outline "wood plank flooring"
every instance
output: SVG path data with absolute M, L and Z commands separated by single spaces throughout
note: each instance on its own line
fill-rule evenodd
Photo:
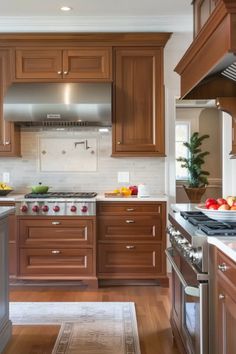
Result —
M 169 317 L 170 306 L 169 299 L 169 289 L 155 286 L 126 286 L 124 287 L 109 287 L 96 290 L 87 290 L 71 287 L 68 289 L 62 288 L 43 288 L 39 287 L 31 288 L 15 288 L 10 292 L 10 301 L 50 301 L 54 302 L 59 301 L 99 301 L 130 301 L 135 302 L 137 316 L 141 350 L 141 354 L 180 354 L 173 342 L 172 333 L 170 328 Z M 13 326 L 13 335 L 9 344 L 3 354 L 50 354 L 54 345 L 59 330 L 59 326 Z

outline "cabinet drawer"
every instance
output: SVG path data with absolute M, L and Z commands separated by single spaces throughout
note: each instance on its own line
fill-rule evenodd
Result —
M 161 246 L 159 243 L 158 245 L 142 244 L 123 243 L 121 244 L 100 244 L 98 258 L 99 256 L 99 273 L 106 273 L 120 275 L 126 277 L 126 278 L 133 275 L 137 275 L 141 278 L 142 274 L 147 276 L 148 275 L 154 275 L 162 273 L 162 259 Z
M 154 241 L 162 239 L 162 232 L 161 219 L 155 215 L 145 216 L 128 215 L 123 217 L 121 216 L 104 216 L 98 217 L 98 239 L 104 241 L 126 241 Z
M 217 274 L 222 278 L 225 280 L 227 280 L 229 284 L 236 288 L 236 264 L 225 255 L 219 251 L 217 251 Z
M 163 206 L 161 203 L 156 203 L 142 202 L 136 201 L 138 202 L 102 202 L 98 203 L 98 215 L 109 214 L 123 214 L 128 215 L 136 213 L 152 213 L 161 214 Z
M 62 276 L 64 275 L 77 277 L 84 276 L 92 275 L 93 269 L 93 253 L 92 249 L 54 249 L 56 248 L 48 249 L 28 249 L 20 249 L 20 268 L 19 270 L 20 276 Z
M 94 241 L 94 221 L 90 219 L 91 220 L 82 219 L 76 220 L 71 218 L 70 220 L 60 219 L 57 220 L 53 219 L 39 219 L 35 220 L 31 219 L 26 219 L 20 220 L 19 225 L 19 241 L 21 247 L 38 247 L 42 248 L 50 246 L 51 247 L 63 247 L 63 245 L 67 247 L 79 245 L 79 246 L 86 245 L 84 246 L 92 245 Z

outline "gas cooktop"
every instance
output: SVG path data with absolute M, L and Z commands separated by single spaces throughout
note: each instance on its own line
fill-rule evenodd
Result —
M 97 193 L 95 192 L 51 192 L 42 194 L 36 193 L 30 193 L 25 195 L 24 197 L 27 199 L 31 199 L 35 198 L 36 199 L 41 198 L 39 199 L 58 198 L 82 198 L 86 199 L 88 198 L 92 198 L 96 197 Z
M 209 236 L 236 236 L 236 222 L 223 222 L 211 219 L 201 212 L 195 211 L 183 211 L 179 213 L 182 214 L 180 215 L 190 223 L 195 226 Z

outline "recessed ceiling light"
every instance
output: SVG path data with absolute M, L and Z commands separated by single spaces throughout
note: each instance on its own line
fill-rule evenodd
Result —
M 67 6 L 63 6 L 59 9 L 61 9 L 61 11 L 70 11 L 73 9 L 71 7 Z

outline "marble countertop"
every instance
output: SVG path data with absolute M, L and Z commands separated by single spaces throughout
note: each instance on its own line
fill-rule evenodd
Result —
M 15 208 L 13 207 L 0 207 L 0 219 L 1 219 L 14 212 Z
M 235 262 L 236 262 L 236 237 L 231 236 L 227 237 L 226 236 L 222 237 L 218 236 L 220 237 L 208 237 L 208 243 L 213 245 L 215 246 L 221 251 L 225 254 L 231 259 Z

